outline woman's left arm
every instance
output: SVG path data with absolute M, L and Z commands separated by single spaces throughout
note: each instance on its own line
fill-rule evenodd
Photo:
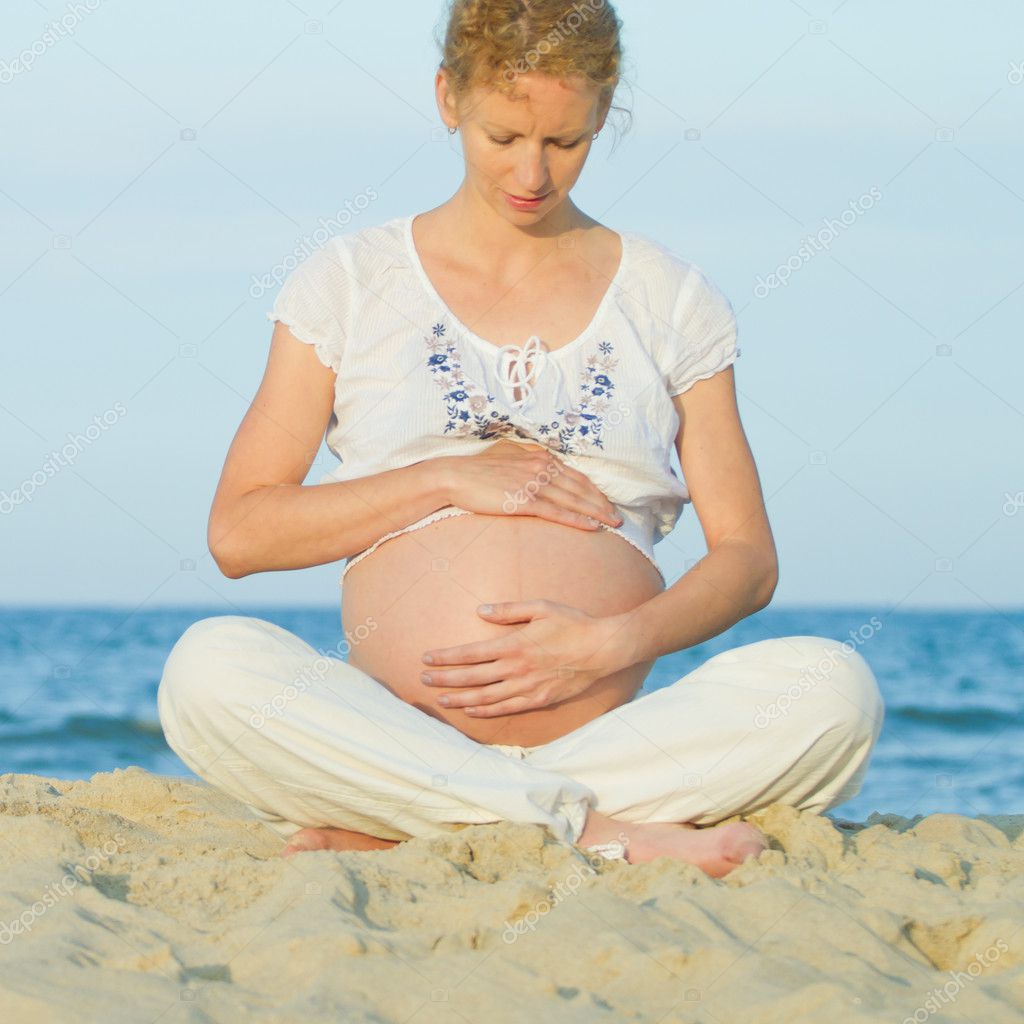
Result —
M 697 383 L 673 399 L 681 423 L 676 441 L 681 466 L 709 553 L 667 589 L 630 611 L 611 617 L 617 625 L 610 642 L 615 646 L 614 661 L 625 667 L 690 647 L 715 636 L 770 603 L 778 578 L 777 555 L 755 463 L 739 417 L 733 370 L 732 365 Z

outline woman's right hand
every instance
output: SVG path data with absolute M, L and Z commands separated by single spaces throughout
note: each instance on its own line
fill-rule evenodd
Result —
M 551 450 L 540 445 L 512 442 L 503 438 L 474 456 L 444 456 L 452 504 L 471 512 L 494 515 L 530 515 L 586 530 L 598 530 L 601 521 L 617 528 L 624 521 L 607 497 L 583 474 L 558 459 Z

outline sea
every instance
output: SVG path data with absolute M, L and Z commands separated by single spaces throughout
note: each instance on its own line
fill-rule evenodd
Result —
M 966 815 L 1024 813 L 1024 611 L 886 611 L 873 608 L 766 608 L 703 644 L 660 658 L 644 685 L 644 694 L 669 685 L 721 651 L 770 637 L 810 635 L 829 637 L 864 655 L 877 677 L 886 707 L 885 722 L 860 794 L 826 812 L 836 818 L 863 822 L 873 813 L 913 816 L 942 812 Z M 0 773 L 25 773 L 62 779 L 88 779 L 95 773 L 135 765 L 158 774 L 195 778 L 165 743 L 157 715 L 156 694 L 164 663 L 177 638 L 196 620 L 224 613 L 222 608 L 0 607 Z M 338 608 L 248 607 L 242 612 L 280 624 L 331 657 L 344 650 Z

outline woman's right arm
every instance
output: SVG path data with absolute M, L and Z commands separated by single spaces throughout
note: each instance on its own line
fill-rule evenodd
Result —
M 275 326 L 267 367 L 262 382 L 231 444 L 213 501 L 208 524 L 208 547 L 223 575 L 234 579 L 265 571 L 298 569 L 337 561 L 362 551 L 388 532 L 398 530 L 451 503 L 441 469 L 445 460 L 431 460 L 342 483 L 308 486 L 302 485 L 317 453 L 332 412 L 336 377 L 332 370 L 321 363 L 311 346 L 296 339 L 282 322 Z

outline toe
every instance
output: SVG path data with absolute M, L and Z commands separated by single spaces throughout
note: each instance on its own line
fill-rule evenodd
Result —
M 750 858 L 759 856 L 769 845 L 767 838 L 762 832 L 748 825 L 737 823 L 739 827 L 735 830 L 728 848 L 725 852 L 726 858 L 735 864 L 739 864 Z
M 314 830 L 302 830 L 293 836 L 280 854 L 284 857 L 289 857 L 298 852 L 322 849 L 326 848 L 326 840 L 322 834 Z

